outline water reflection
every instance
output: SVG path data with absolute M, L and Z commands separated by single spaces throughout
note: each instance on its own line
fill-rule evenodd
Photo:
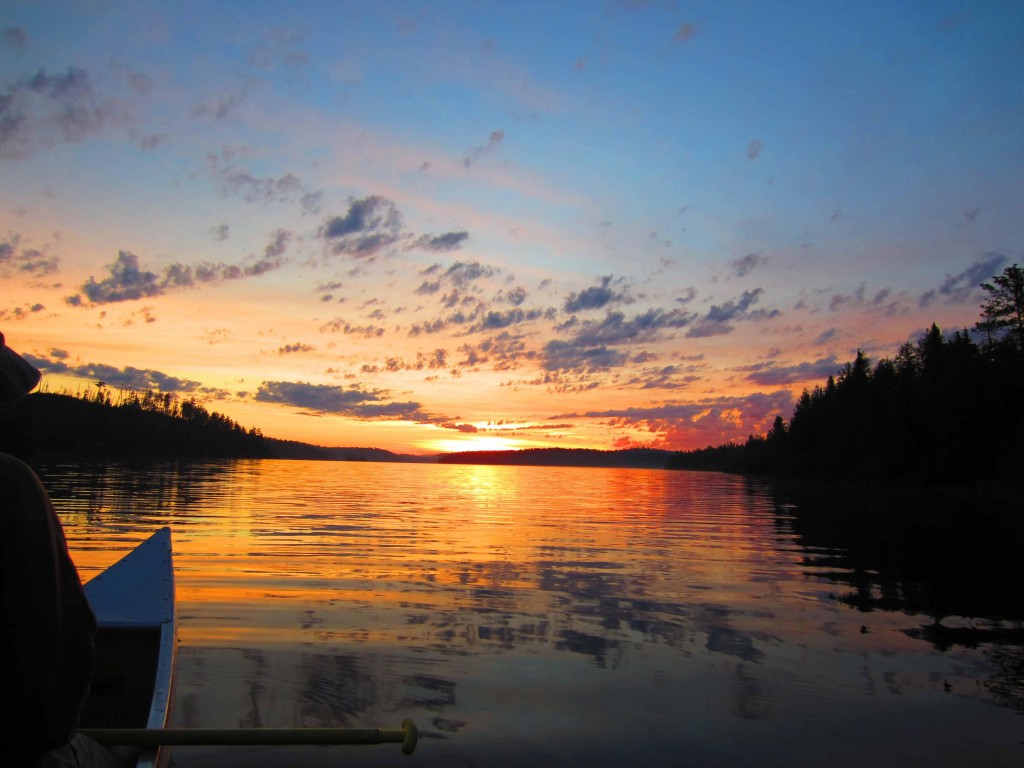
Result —
M 985 641 L 986 633 L 996 641 L 1010 639 L 1015 631 L 998 622 L 1024 620 L 1024 594 L 1004 587 L 1019 580 L 1019 562 L 1024 549 L 1024 528 L 1021 521 L 979 499 L 961 495 L 894 493 L 868 501 L 860 495 L 806 487 L 779 490 L 779 505 L 788 512 L 790 526 L 806 553 L 805 564 L 823 578 L 851 587 L 839 599 L 860 611 L 884 610 L 929 616 L 936 625 L 949 618 L 977 618 L 996 623 L 974 626 L 974 642 Z M 945 635 L 934 631 L 930 634 L 941 643 L 966 635 L 962 632 Z
M 88 577 L 158 524 L 174 527 L 182 639 L 175 721 L 186 726 L 393 725 L 411 714 L 431 747 L 416 757 L 427 764 L 622 763 L 662 764 L 681 747 L 698 764 L 846 762 L 842 755 L 886 761 L 895 741 L 916 740 L 909 763 L 954 764 L 965 756 L 953 737 L 968 724 L 977 761 L 997 765 L 1021 756 L 1015 739 L 1024 691 L 1018 605 L 992 596 L 999 585 L 1016 584 L 1005 564 L 1021 553 L 1016 539 L 1003 534 L 995 545 L 953 510 L 941 526 L 934 507 L 900 524 L 885 502 L 787 489 L 726 475 L 629 470 L 240 461 L 166 465 L 44 468 L 77 562 Z M 219 763 L 213 752 L 176 755 L 183 768 Z M 269 765 L 276 759 L 262 754 L 252 765 Z M 866 738 L 871 722 L 885 727 Z
M 778 490 L 779 505 L 791 515 L 790 524 L 806 554 L 807 568 L 817 570 L 820 577 L 849 588 L 835 597 L 860 612 L 887 611 L 905 615 L 903 633 L 944 653 L 957 649 L 971 649 L 991 664 L 990 672 L 975 679 L 1000 704 L 1024 713 L 1024 594 L 1010 586 L 1019 582 L 1019 566 L 1024 549 L 1024 530 L 1018 515 L 1008 514 L 1003 503 L 956 494 L 896 492 L 866 504 L 861 494 L 840 494 L 812 486 Z M 952 683 L 943 681 L 944 690 L 952 690 Z M 914 619 L 920 616 L 929 619 L 923 623 Z

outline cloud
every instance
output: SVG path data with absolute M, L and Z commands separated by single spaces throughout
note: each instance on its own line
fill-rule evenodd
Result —
M 521 424 L 510 428 L 502 425 L 516 423 L 511 421 L 502 421 L 496 423 L 503 426 L 493 427 L 489 426 L 481 431 L 495 432 L 507 435 L 513 435 L 533 431 L 542 431 L 565 430 L 576 428 L 576 424 L 571 423 L 547 424 Z
M 224 121 L 244 103 L 248 95 L 249 83 L 242 83 L 236 87 L 223 93 L 214 101 L 198 105 L 191 111 L 191 116 L 195 118 L 211 118 L 216 121 Z
M 438 348 L 430 352 L 417 352 L 415 361 L 407 361 L 399 357 L 390 357 L 386 359 L 383 365 L 369 364 L 363 364 L 360 369 L 363 374 L 370 374 L 391 373 L 409 370 L 421 371 L 426 370 L 440 370 L 448 368 L 448 352 L 442 348 Z
M 22 246 L 20 234 L 10 234 L 6 240 L 0 240 L 0 276 L 9 277 L 16 273 L 21 273 L 36 276 L 48 275 L 57 272 L 59 268 L 59 257 L 44 250 Z
M 766 263 L 767 257 L 752 253 L 745 256 L 735 259 L 730 263 L 734 273 L 738 278 L 748 274 L 760 265 Z
M 475 425 L 463 423 L 446 422 L 438 425 L 442 428 L 455 430 L 466 433 L 476 433 L 480 431 Z
M 154 83 L 152 78 L 148 75 L 142 72 L 133 71 L 122 65 L 114 65 L 117 70 L 121 71 L 129 87 L 138 95 L 148 95 L 152 93 L 154 89 Z
M 414 402 L 381 402 L 388 393 L 382 389 L 369 391 L 354 387 L 350 388 L 301 382 L 263 381 L 254 397 L 257 401 L 295 406 L 319 414 L 341 415 L 360 420 L 401 420 L 432 423 L 435 419 L 423 410 L 421 404 Z
M 680 309 L 665 310 L 660 308 L 654 308 L 627 319 L 624 313 L 617 311 L 608 312 L 601 322 L 587 321 L 581 323 L 575 333 L 574 343 L 583 346 L 633 344 L 645 341 L 652 341 L 661 337 L 661 331 L 679 329 L 687 326 L 694 320 L 695 315 Z
M 234 152 L 229 149 L 223 149 L 220 155 L 211 153 L 207 155 L 207 166 L 222 196 L 240 195 L 245 201 L 255 203 L 290 202 L 299 198 L 303 191 L 303 186 L 299 177 L 290 172 L 278 177 L 257 177 L 248 170 L 234 163 Z M 307 203 L 303 202 L 304 210 Z
M 492 277 L 501 272 L 501 269 L 482 264 L 476 261 L 463 262 L 459 261 L 452 264 L 444 274 L 444 278 L 458 288 L 464 289 L 474 282 Z
M 323 191 L 317 191 L 304 194 L 300 197 L 300 203 L 303 214 L 320 214 L 323 195 Z
M 134 129 L 130 129 L 127 134 L 131 140 L 137 143 L 140 148 L 145 151 L 151 151 L 155 149 L 164 141 L 163 137 L 157 134 L 141 134 Z
M 461 424 L 454 422 L 446 422 L 436 425 L 442 429 L 453 429 L 459 432 L 465 432 L 468 434 L 474 434 L 481 429 L 474 424 Z
M 526 300 L 528 296 L 527 292 L 521 285 L 501 293 L 496 297 L 496 301 L 511 304 L 514 306 L 521 306 Z
M 586 346 L 567 341 L 553 340 L 545 344 L 542 353 L 542 367 L 549 371 L 569 370 L 587 372 L 594 372 L 624 365 L 628 360 L 628 355 L 620 351 L 609 349 L 605 346 Z
M 348 213 L 344 216 L 337 216 L 328 221 L 324 229 L 324 236 L 330 239 L 380 230 L 397 231 L 401 225 L 401 216 L 392 202 L 381 196 L 369 196 L 361 199 L 350 198 Z
M 19 27 L 7 27 L 0 32 L 0 42 L 9 47 L 18 50 L 23 49 L 27 43 L 27 35 L 24 29 Z
M 578 419 L 582 418 L 603 419 L 611 426 L 643 429 L 655 435 L 654 446 L 678 450 L 722 444 L 741 436 L 765 433 L 777 413 L 790 413 L 793 403 L 792 395 L 786 389 L 771 393 L 755 393 L 741 397 L 722 397 L 672 403 L 657 406 L 558 414 L 551 416 L 550 420 Z
M 155 273 L 142 270 L 136 255 L 126 251 L 119 251 L 117 259 L 108 266 L 109 276 L 98 282 L 91 276 L 82 287 L 82 292 L 92 303 L 109 303 L 137 299 L 163 293 L 166 284 Z M 168 277 L 169 282 L 175 281 L 177 277 Z
M 257 68 L 270 71 L 280 67 L 291 69 L 302 69 L 308 64 L 309 56 L 299 45 L 304 41 L 302 34 L 295 30 L 283 28 L 276 28 L 268 31 L 263 40 L 256 44 L 250 54 L 249 59 L 252 65 Z
M 280 259 L 283 257 L 292 238 L 292 233 L 283 229 L 276 229 L 272 235 L 271 239 L 265 247 L 263 261 L 276 265 L 280 265 Z M 260 272 L 253 272 L 253 274 L 262 274 L 262 271 L 268 271 L 264 269 Z
M 687 366 L 668 365 L 655 368 L 643 368 L 625 382 L 627 386 L 643 389 L 681 389 L 701 379 L 700 375 L 691 372 Z M 630 362 L 636 363 L 645 356 L 639 355 Z
M 433 282 L 425 281 L 415 290 L 418 295 L 431 295 L 440 292 L 444 285 L 450 289 L 441 298 L 440 303 L 446 310 L 454 310 L 443 316 L 413 324 L 408 331 L 409 336 L 438 333 L 454 326 L 460 326 L 462 335 L 493 330 L 542 318 L 553 319 L 556 311 L 552 308 L 533 308 L 523 309 L 517 305 L 525 300 L 525 291 L 513 289 L 509 294 L 499 292 L 493 302 L 504 304 L 513 304 L 513 309 L 506 310 L 492 309 L 488 302 L 465 291 L 480 293 L 480 288 L 471 285 L 472 281 L 491 276 L 497 271 L 476 262 L 463 263 L 459 262 Z M 432 267 L 421 274 L 436 274 L 436 270 Z
M 835 312 L 848 307 L 863 306 L 865 299 L 866 283 L 862 282 L 854 292 L 850 294 L 834 294 L 831 298 L 829 305 L 829 310 Z
M 707 337 L 731 333 L 734 329 L 731 323 L 743 320 L 761 320 L 773 318 L 781 313 L 777 310 L 749 310 L 752 306 L 758 302 L 763 292 L 763 288 L 757 288 L 752 290 L 746 291 L 737 299 L 732 300 L 720 305 L 713 305 L 706 315 L 698 320 L 687 332 L 687 336 L 695 338 Z
M 31 314 L 39 313 L 45 309 L 44 305 L 40 303 L 33 303 L 15 307 L 9 310 L 0 309 L 0 321 L 10 319 L 21 320 L 26 318 Z
M 697 295 L 697 289 L 691 286 L 684 289 L 683 288 L 682 295 L 674 299 L 675 302 L 684 305 L 692 301 Z
M 488 337 L 476 344 L 465 343 L 458 349 L 466 356 L 457 363 L 461 367 L 473 367 L 488 363 L 494 371 L 504 371 L 517 369 L 522 360 L 534 360 L 539 356 L 536 351 L 526 346 L 523 335 L 504 330 L 499 333 Z
M 456 261 L 442 273 L 442 265 L 436 263 L 423 270 L 420 274 L 429 277 L 437 277 L 433 280 L 426 280 L 415 290 L 418 295 L 429 295 L 439 292 L 446 286 L 451 287 L 459 291 L 468 289 L 474 282 L 492 277 L 501 272 L 500 268 L 495 268 L 476 261 Z M 450 306 L 454 303 L 449 294 L 446 303 Z
M 947 275 L 938 288 L 928 290 L 919 297 L 919 306 L 923 308 L 940 299 L 947 304 L 955 304 L 967 302 L 978 295 L 980 284 L 997 274 L 1006 261 L 1006 256 L 997 252 L 988 252 L 976 258 L 972 264 L 956 275 Z
M 215 240 L 222 241 L 227 240 L 230 236 L 230 227 L 226 224 L 220 224 L 210 228 L 208 231 L 213 236 Z
M 499 311 L 489 310 L 481 314 L 478 321 L 468 329 L 467 333 L 498 330 L 506 327 L 536 320 L 544 316 L 545 311 L 538 308 L 526 310 L 516 307 L 506 311 Z
M 482 157 L 498 149 L 505 137 L 503 130 L 495 130 L 490 135 L 487 144 L 475 147 L 471 150 L 470 154 L 463 159 L 463 163 L 464 167 L 469 168 L 477 162 Z
M 291 344 L 287 344 L 279 348 L 276 352 L 280 355 L 302 352 L 314 351 L 316 347 L 303 343 L 297 343 Z
M 839 329 L 832 327 L 822 332 L 811 342 L 816 345 L 822 345 L 838 337 L 840 333 Z
M 855 291 L 849 294 L 833 294 L 829 301 L 828 309 L 832 312 L 854 309 L 882 309 L 886 315 L 894 315 L 905 309 L 904 296 L 898 295 L 895 299 L 888 301 L 892 295 L 892 289 L 885 287 L 878 290 L 869 300 L 867 296 L 866 283 L 862 282 Z
M 330 218 L 321 229 L 321 234 L 334 254 L 345 254 L 358 258 L 372 258 L 384 249 L 397 243 L 402 237 L 401 231 L 402 217 L 393 203 L 382 196 L 372 195 L 360 199 L 350 198 L 348 211 L 345 215 Z
M 564 310 L 569 313 L 595 309 L 599 309 L 611 303 L 631 303 L 632 300 L 625 291 L 617 292 L 611 289 L 612 275 L 602 276 L 600 285 L 590 287 L 578 293 L 571 293 L 564 303 Z M 622 279 L 616 281 L 621 283 Z
M 342 332 L 346 335 L 356 335 L 368 338 L 379 337 L 383 335 L 385 331 L 382 327 L 370 324 L 361 326 L 351 324 L 340 318 L 335 318 L 320 327 L 319 329 L 321 333 L 331 332 L 332 333 Z
M 460 232 L 450 232 L 440 235 L 422 235 L 409 247 L 438 252 L 457 250 L 465 241 L 469 237 L 469 233 L 465 231 Z
M 679 44 L 687 42 L 692 38 L 696 31 L 696 25 L 689 22 L 683 22 L 673 36 L 673 42 Z
M 358 388 L 349 388 L 300 382 L 272 381 L 265 381 L 260 385 L 255 397 L 256 401 L 293 405 L 324 413 L 350 413 L 353 408 L 370 403 L 377 403 L 385 393 L 382 389 L 369 392 Z
M 59 350 L 53 350 L 50 358 L 34 356 L 30 354 L 24 354 L 25 359 L 44 373 L 61 374 L 103 382 L 113 388 L 138 391 L 155 390 L 166 393 L 189 394 L 202 393 L 223 395 L 223 391 L 204 388 L 200 382 L 177 377 L 152 369 L 140 369 L 129 366 L 120 368 L 104 364 L 93 363 L 70 365 L 63 361 L 68 357 L 66 352 Z
M 809 381 L 814 381 L 818 382 L 837 372 L 840 363 L 832 356 L 811 362 L 802 362 L 795 365 L 779 365 L 772 361 L 737 368 L 738 371 L 747 373 L 746 379 L 753 383 L 764 386 L 778 386 Z
M 427 335 L 442 332 L 452 320 L 444 318 L 435 318 L 434 320 L 424 321 L 411 325 L 408 331 L 409 337 L 416 337 L 420 335 Z
M 81 68 L 69 67 L 66 72 L 50 75 L 44 68 L 30 76 L 24 76 L 14 82 L 6 93 L 0 93 L 0 158 L 15 159 L 24 157 L 39 149 L 59 143 L 76 143 L 99 132 L 106 124 L 118 118 L 115 110 L 101 100 L 94 90 L 88 73 Z
M 119 251 L 117 259 L 107 266 L 109 275 L 98 282 L 91 276 L 81 287 L 81 294 L 66 297 L 66 302 L 72 306 L 82 306 L 82 295 L 93 304 L 106 304 L 162 295 L 169 290 L 189 288 L 202 284 L 258 276 L 277 269 L 286 264 L 285 253 L 292 236 L 290 232 L 280 229 L 273 233 L 261 257 L 234 264 L 204 262 L 194 265 L 175 263 L 165 268 L 161 274 L 146 270 L 140 267 L 138 256 L 128 251 Z

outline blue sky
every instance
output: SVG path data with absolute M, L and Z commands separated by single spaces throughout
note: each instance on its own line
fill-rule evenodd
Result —
M 12 345 L 35 357 L 54 388 L 88 386 L 101 372 L 112 387 L 161 387 L 279 436 L 333 445 L 374 445 L 408 452 L 531 445 L 695 447 L 761 431 L 806 388 L 820 383 L 861 348 L 877 360 L 934 322 L 951 330 L 973 324 L 981 298 L 976 284 L 1019 259 L 1023 212 L 1024 7 L 1017 3 L 665 3 L 636 1 L 572 3 L 6 3 L 0 27 L 0 321 Z

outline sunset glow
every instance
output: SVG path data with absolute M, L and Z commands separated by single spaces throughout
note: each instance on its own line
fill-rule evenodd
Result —
M 366 446 L 411 453 L 544 447 L 688 449 L 764 433 L 778 413 L 788 418 L 802 389 L 820 384 L 861 349 L 876 361 L 935 323 L 949 331 L 974 325 L 981 297 L 977 285 L 1020 258 L 1024 215 L 1024 145 L 1021 141 L 1024 6 L 1017 3 L 713 4 L 689 6 L 607 0 L 593 3 L 131 3 L 5 3 L 0 37 L 0 326 L 10 345 L 43 370 L 48 391 L 152 389 L 197 401 L 269 436 L 330 446 Z
M 494 436 L 472 436 L 462 440 L 448 438 L 431 441 L 428 446 L 438 452 L 454 452 L 470 450 L 476 451 L 515 450 L 525 447 L 522 441 Z

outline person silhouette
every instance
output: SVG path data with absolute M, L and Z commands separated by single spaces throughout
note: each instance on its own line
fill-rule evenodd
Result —
M 62 525 L 38 476 L 26 463 L 11 455 L 0 452 L 0 689 L 7 704 L 0 750 L 0 766 L 15 768 L 116 767 L 122 765 L 118 755 L 77 732 L 79 716 L 87 696 L 93 669 L 96 620 L 86 597 L 76 568 L 70 557 Z M 0 332 L 0 408 L 29 393 L 39 382 L 42 374 L 10 348 Z

